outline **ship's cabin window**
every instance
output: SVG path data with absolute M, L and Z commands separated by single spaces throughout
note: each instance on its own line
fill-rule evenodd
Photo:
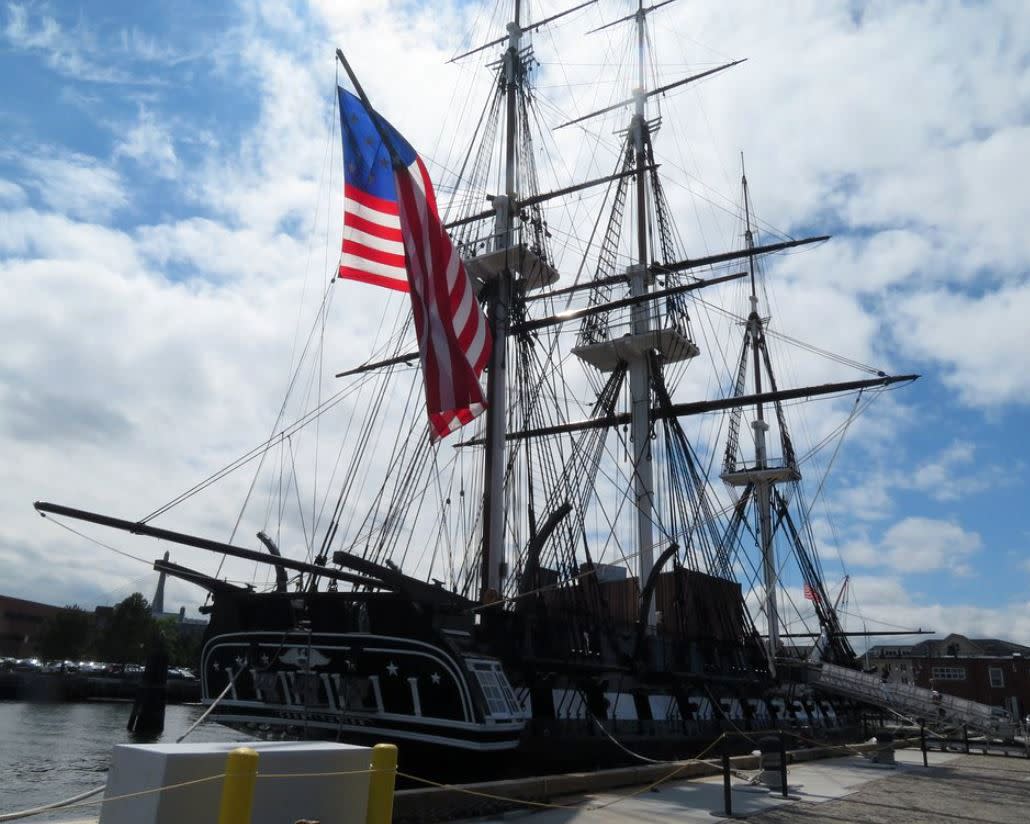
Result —
M 1005 686 L 1004 679 L 1004 670 L 1000 667 L 989 667 L 989 679 L 990 687 L 995 688 L 1001 688 Z
M 498 662 L 482 661 L 471 662 L 471 667 L 481 687 L 488 706 L 489 715 L 494 718 L 521 718 L 524 714 L 523 709 L 516 698 L 507 678 Z

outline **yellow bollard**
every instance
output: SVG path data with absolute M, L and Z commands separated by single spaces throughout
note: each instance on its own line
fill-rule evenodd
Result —
M 250 824 L 259 755 L 253 748 L 241 747 L 230 752 L 227 758 L 218 819 L 218 824 Z
M 395 782 L 398 759 L 397 746 L 389 744 L 376 744 L 372 751 L 366 824 L 390 824 L 392 820 Z

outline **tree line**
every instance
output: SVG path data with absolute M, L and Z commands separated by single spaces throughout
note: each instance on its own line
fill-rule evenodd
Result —
M 151 613 L 147 599 L 137 591 L 108 611 L 89 612 L 76 605 L 66 606 L 43 624 L 36 643 L 38 654 L 46 660 L 94 660 L 112 664 L 144 663 L 149 650 L 158 642 L 164 643 L 171 666 L 196 667 L 199 660 L 201 641 L 200 634 L 184 632 L 176 617 L 156 619 Z

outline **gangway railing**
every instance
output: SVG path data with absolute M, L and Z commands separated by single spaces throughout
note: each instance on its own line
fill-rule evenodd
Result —
M 883 681 L 879 676 L 827 663 L 817 666 L 817 685 L 824 690 L 903 714 L 924 719 L 930 725 L 944 725 L 965 726 L 970 730 L 991 737 L 1009 740 L 1014 738 L 1019 731 L 1019 725 L 1004 709 L 944 694 L 917 686 Z

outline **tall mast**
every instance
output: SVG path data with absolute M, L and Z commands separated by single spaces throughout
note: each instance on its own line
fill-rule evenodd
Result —
M 485 473 L 484 484 L 484 514 L 481 589 L 481 600 L 486 601 L 501 596 L 505 564 L 504 537 L 504 523 L 505 436 L 507 427 L 506 390 L 506 344 L 509 325 L 513 275 L 510 257 L 513 246 L 513 217 L 511 205 L 516 199 L 515 187 L 517 122 L 516 113 L 520 63 L 519 49 L 522 33 L 520 0 L 514 0 L 514 21 L 508 24 L 508 47 L 504 55 L 506 110 L 505 171 L 505 194 L 494 198 L 495 218 L 495 250 L 507 250 L 509 258 L 496 279 L 488 301 L 487 314 L 493 338 L 493 344 L 488 370 Z
M 653 549 L 654 487 L 650 443 L 650 360 L 645 357 L 635 357 L 629 363 L 631 406 L 631 436 L 634 460 L 633 481 L 637 528 L 638 574 L 641 588 L 649 578 L 653 567 Z M 639 297 L 648 293 L 648 241 L 646 204 L 646 147 L 649 129 L 645 114 L 647 94 L 645 84 L 645 28 L 646 14 L 642 0 L 638 0 L 636 17 L 638 48 L 638 87 L 634 92 L 635 108 L 630 127 L 630 137 L 634 149 L 636 165 L 637 239 L 637 263 L 628 271 L 631 297 Z M 651 329 L 651 310 L 645 301 L 634 306 L 630 316 L 633 336 L 646 335 Z M 649 630 L 657 625 L 654 599 L 649 604 L 646 620 Z
M 777 597 L 777 570 L 771 520 L 770 480 L 763 475 L 768 466 L 766 447 L 766 432 L 770 428 L 764 417 L 764 404 L 760 401 L 755 404 L 755 418 L 751 425 L 754 432 L 756 473 L 754 482 L 758 511 L 768 636 L 769 661 L 774 661 L 779 647 L 779 627 Z M 752 341 L 752 348 L 755 395 L 762 393 L 762 378 L 761 355 L 763 332 L 763 323 L 758 310 L 758 303 L 754 254 L 749 254 L 749 265 L 751 289 L 748 326 Z M 753 251 L 755 245 L 750 220 L 750 210 L 748 185 L 742 157 L 742 182 L 745 212 L 745 242 L 749 251 Z

